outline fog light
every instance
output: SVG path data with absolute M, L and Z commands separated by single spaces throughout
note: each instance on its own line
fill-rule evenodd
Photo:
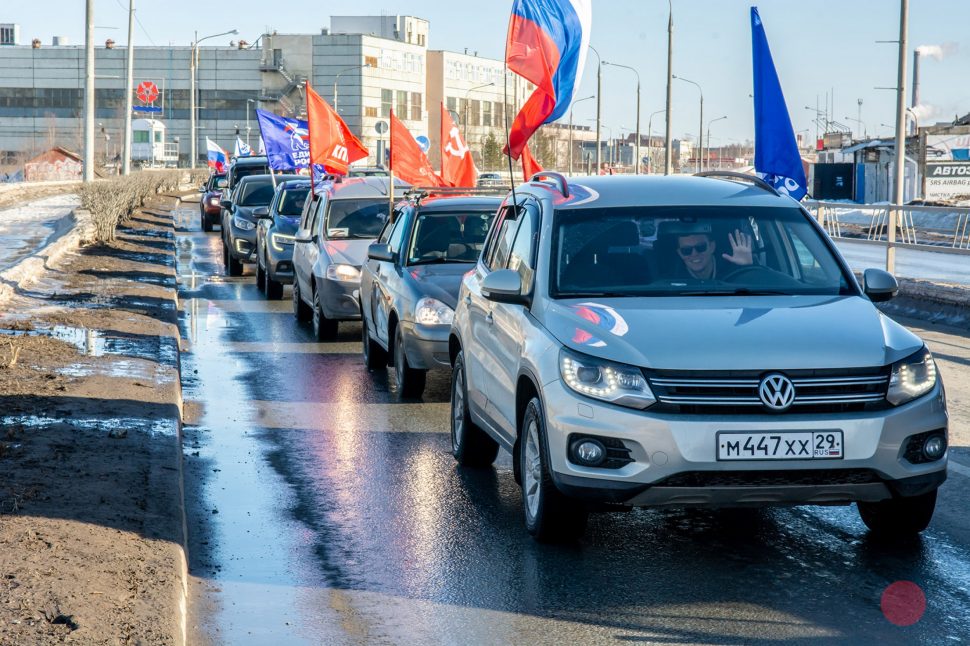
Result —
M 946 442 L 943 436 L 939 435 L 933 435 L 925 440 L 922 450 L 925 457 L 931 460 L 936 460 L 942 457 L 946 449 Z
M 573 462 L 582 466 L 593 467 L 601 465 L 606 460 L 606 448 L 600 441 L 589 438 L 583 438 L 573 442 L 570 448 L 571 458 Z

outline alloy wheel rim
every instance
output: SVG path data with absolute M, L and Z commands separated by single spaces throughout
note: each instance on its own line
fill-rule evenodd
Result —
M 458 369 L 455 376 L 453 393 L 452 394 L 452 440 L 453 450 L 457 452 L 459 448 L 459 439 L 463 433 L 464 405 L 463 372 Z
M 526 496 L 526 505 L 530 518 L 535 518 L 537 513 L 541 495 L 540 483 L 541 479 L 541 463 L 538 440 L 538 430 L 536 422 L 533 418 L 529 423 L 527 430 L 525 452 L 525 464 L 523 465 L 524 489 Z

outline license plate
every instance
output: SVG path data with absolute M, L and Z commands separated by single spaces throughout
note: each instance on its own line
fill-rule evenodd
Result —
M 718 432 L 716 438 L 718 460 L 792 460 L 843 459 L 843 435 L 841 429 L 821 431 L 787 432 Z

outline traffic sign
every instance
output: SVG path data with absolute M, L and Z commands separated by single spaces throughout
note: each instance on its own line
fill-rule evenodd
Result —
M 159 94 L 158 87 L 154 82 L 148 81 L 144 81 L 139 84 L 136 90 L 136 93 L 139 99 L 144 103 L 153 103 L 158 98 Z
M 379 134 L 383 134 L 387 132 L 389 127 L 386 121 L 381 120 L 376 122 L 374 127 L 376 132 Z
M 427 153 L 430 148 L 430 140 L 425 135 L 420 135 L 414 138 L 423 152 Z
M 133 111 L 137 112 L 154 113 L 162 113 L 162 107 L 150 106 L 132 106 Z

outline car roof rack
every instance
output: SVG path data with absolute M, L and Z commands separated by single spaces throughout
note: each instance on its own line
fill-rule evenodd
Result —
M 780 193 L 770 184 L 757 176 L 733 171 L 717 170 L 705 171 L 693 174 L 696 177 L 706 177 L 745 181 L 750 183 L 775 195 L 780 197 Z
M 410 187 L 404 194 L 404 198 L 410 200 L 419 201 L 430 196 L 444 197 L 505 196 L 511 187 L 499 186 L 477 187 L 437 187 L 431 186 L 421 187 Z
M 567 178 L 562 173 L 551 171 L 543 171 L 536 173 L 531 177 L 530 182 L 542 182 L 541 178 L 549 178 L 554 180 L 561 194 L 566 198 L 570 197 Z

